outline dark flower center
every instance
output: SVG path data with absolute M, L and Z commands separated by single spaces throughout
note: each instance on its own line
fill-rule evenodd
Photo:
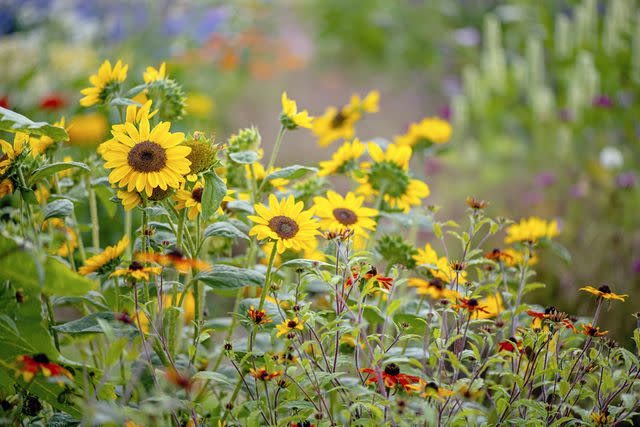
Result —
M 269 226 L 280 238 L 285 239 L 293 238 L 299 230 L 298 224 L 292 219 L 286 216 L 279 215 L 272 218 L 269 222 Z
M 467 304 L 470 308 L 474 308 L 478 306 L 478 300 L 474 298 L 468 300 Z
M 335 129 L 341 127 L 345 122 L 348 116 L 341 111 L 337 113 L 336 113 L 333 118 L 331 122 L 331 127 Z
M 173 260 L 179 260 L 184 259 L 184 256 L 182 252 L 176 248 L 175 248 L 170 251 L 167 254 L 168 257 Z
M 144 141 L 137 144 L 129 151 L 128 158 L 128 163 L 135 171 L 144 173 L 157 172 L 163 169 L 167 162 L 166 152 L 159 144 L 149 141 Z
M 202 199 L 203 191 L 203 187 L 200 187 L 193 190 L 191 196 L 196 202 L 201 203 Z
M 607 294 L 611 293 L 611 290 L 609 286 L 605 285 L 604 285 L 600 287 L 599 286 L 598 290 L 603 293 Z
M 142 264 L 141 263 L 137 261 L 133 261 L 129 266 L 129 270 L 134 271 L 142 270 L 144 268 Z
M 588 330 L 588 335 L 590 336 L 594 336 L 596 335 L 598 331 L 597 328 L 593 327 L 590 327 Z
M 439 278 L 435 278 L 429 282 L 429 285 L 439 290 L 443 290 L 445 287 L 444 282 Z
M 558 311 L 554 306 L 550 306 L 546 308 L 545 307 L 544 313 L 547 314 L 554 314 L 558 312 Z
M 426 388 L 428 388 L 432 389 L 436 391 L 438 391 L 439 387 L 438 386 L 435 382 L 430 382 L 426 384 Z
M 295 320 L 289 320 L 287 324 L 287 327 L 291 329 L 295 328 L 298 324 Z
M 38 363 L 45 364 L 49 363 L 50 361 L 48 357 L 44 353 L 40 353 L 33 356 L 33 360 Z
M 390 363 L 385 366 L 384 371 L 387 374 L 391 376 L 395 376 L 399 374 L 400 373 L 400 369 L 399 366 L 394 363 Z
M 355 224 L 358 220 L 357 215 L 351 210 L 344 208 L 338 208 L 333 210 L 333 215 L 341 224 L 346 225 L 350 225 Z

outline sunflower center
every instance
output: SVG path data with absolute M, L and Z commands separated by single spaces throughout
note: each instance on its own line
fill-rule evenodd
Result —
M 163 169 L 167 162 L 166 152 L 159 144 L 149 141 L 144 141 L 135 145 L 130 151 L 128 155 L 128 164 L 137 172 L 149 173 L 152 172 L 157 172 Z
M 352 210 L 344 208 L 337 208 L 333 210 L 333 214 L 336 220 L 337 220 L 342 224 L 347 226 L 354 224 L 358 221 L 358 217 Z
M 400 373 L 400 369 L 399 366 L 394 363 L 390 363 L 386 365 L 384 369 L 384 372 L 389 375 L 394 376 L 398 375 Z
M 192 192 L 191 196 L 193 200 L 194 200 L 198 203 L 201 203 L 202 199 L 203 191 L 203 187 L 198 187 L 200 188 L 195 188 Z
M 269 226 L 280 238 L 284 239 L 288 239 L 292 238 L 296 235 L 299 230 L 298 224 L 292 219 L 286 216 L 279 215 L 272 218 L 269 222 Z
M 600 287 L 599 286 L 598 290 L 603 293 L 607 294 L 611 293 L 611 290 L 609 286 L 605 285 L 604 285 Z
M 341 111 L 337 113 L 336 113 L 333 118 L 331 122 L 331 127 L 335 129 L 341 127 L 345 122 L 348 116 Z

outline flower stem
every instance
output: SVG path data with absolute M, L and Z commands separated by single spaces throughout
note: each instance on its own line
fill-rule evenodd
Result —
M 276 158 L 277 158 L 281 144 L 283 136 L 286 130 L 284 126 L 281 126 L 278 134 L 276 140 L 274 147 L 269 160 L 268 165 L 265 170 L 265 172 L 269 173 L 267 172 L 274 166 Z M 261 186 L 264 185 L 264 180 L 262 184 Z
M 91 178 L 87 175 L 85 178 L 85 184 L 88 192 L 90 213 L 91 220 L 92 226 L 92 242 L 94 249 L 96 253 L 100 250 L 99 231 L 99 220 L 97 206 L 96 195 L 95 191 L 91 185 Z

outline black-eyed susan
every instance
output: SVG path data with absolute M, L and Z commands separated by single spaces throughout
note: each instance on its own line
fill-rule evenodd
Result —
M 447 282 L 437 277 L 429 280 L 422 279 L 422 278 L 413 277 L 408 279 L 408 286 L 416 288 L 416 292 L 420 295 L 425 295 L 434 300 L 439 300 L 446 299 L 453 302 L 461 297 L 460 293 L 446 287 Z
M 65 377 L 71 380 L 74 378 L 68 370 L 61 366 L 50 361 L 46 354 L 42 353 L 31 355 L 22 355 L 17 357 L 17 376 L 21 376 L 25 382 L 31 381 L 39 372 L 45 377 Z
M 288 98 L 286 92 L 283 92 L 281 97 L 282 107 L 282 111 L 280 117 L 281 124 L 287 129 L 292 130 L 298 127 L 311 128 L 312 124 L 313 118 L 309 116 L 307 110 L 303 110 L 299 112 L 296 101 L 292 100 Z
M 256 369 L 252 368 L 250 370 L 250 375 L 257 380 L 264 381 L 268 381 L 278 377 L 283 374 L 283 371 L 274 371 L 270 372 L 265 368 L 260 368 Z
M 297 363 L 298 362 L 298 358 L 296 356 L 292 351 L 292 349 L 288 350 L 290 351 L 283 352 L 279 352 L 277 355 L 277 361 L 282 364 L 288 365 L 292 365 Z
M 117 269 L 109 276 L 114 277 L 123 276 L 131 280 L 136 281 L 149 281 L 151 275 L 158 275 L 162 273 L 162 268 L 160 267 L 145 266 L 138 261 L 134 261 L 125 269 Z
M 285 319 L 281 324 L 276 325 L 278 332 L 276 336 L 279 337 L 287 334 L 291 332 L 295 332 L 297 330 L 304 330 L 304 322 L 297 317 L 289 319 Z
M 148 84 L 158 80 L 162 80 L 166 78 L 166 64 L 163 62 L 158 69 L 151 66 L 147 67 L 143 74 L 143 78 L 146 84 Z
M 316 216 L 320 218 L 319 225 L 322 230 L 334 232 L 340 232 L 348 229 L 353 230 L 355 237 L 357 246 L 362 247 L 363 240 L 369 238 L 369 231 L 374 231 L 376 227 L 375 215 L 378 215 L 378 211 L 374 209 L 363 206 L 364 200 L 364 196 L 358 196 L 350 192 L 344 197 L 333 191 L 327 191 L 326 197 L 314 196 L 314 205 L 313 209 Z
M 412 123 L 409 127 L 406 133 L 395 138 L 395 143 L 401 146 L 409 146 L 417 151 L 421 151 L 435 144 L 443 144 L 449 141 L 451 137 L 452 129 L 451 125 L 445 120 L 435 117 L 430 117 L 424 119 L 417 123 Z
M 266 184 L 264 180 L 268 175 L 281 169 L 277 167 L 272 167 L 266 170 L 262 164 L 256 162 L 250 165 L 245 165 L 245 170 L 247 179 L 255 179 L 258 188 L 262 188 L 266 192 L 270 192 L 270 190 L 275 189 L 279 191 L 285 191 L 285 187 L 289 182 L 289 180 L 281 178 L 270 179 Z
M 511 337 L 506 340 L 502 341 L 498 343 L 498 351 L 501 352 L 517 352 L 515 351 L 521 352 L 522 348 L 522 341 L 515 338 L 515 337 Z
M 358 95 L 352 95 L 350 103 L 340 108 L 332 107 L 328 107 L 323 114 L 323 115 L 314 119 L 312 131 L 319 137 L 318 142 L 320 146 L 326 146 L 339 139 L 349 139 L 353 138 L 355 131 L 354 125 L 361 119 L 364 112 L 373 113 L 378 111 L 379 92 L 375 91 L 371 91 L 362 101 Z
M 266 310 L 262 309 L 263 310 L 257 310 L 252 304 L 247 311 L 247 315 L 251 322 L 256 325 L 261 325 L 270 323 L 272 320 L 267 314 Z
M 131 123 L 127 122 L 123 131 L 112 129 L 114 140 L 102 155 L 106 161 L 104 168 L 113 169 L 109 175 L 110 182 L 121 187 L 127 187 L 128 191 L 146 192 L 147 196 L 151 196 L 154 188 L 159 187 L 165 191 L 168 187 L 177 189 L 184 180 L 184 175 L 189 173 L 190 161 L 186 158 L 192 149 L 181 144 L 184 139 L 184 133 L 170 133 L 170 122 L 161 122 L 151 130 L 148 118 L 143 117 L 138 127 Z
M 279 201 L 272 193 L 269 197 L 269 207 L 257 203 L 254 207 L 257 215 L 251 215 L 247 217 L 256 224 L 249 232 L 249 236 L 255 236 L 259 240 L 271 239 L 276 242 L 277 251 L 280 255 L 287 249 L 292 249 L 298 251 L 311 247 L 316 243 L 316 237 L 319 233 L 317 220 L 313 219 L 311 210 L 304 211 L 304 206 L 302 202 L 296 202 L 294 196 L 291 195 Z
M 461 298 L 457 304 L 452 305 L 452 308 L 457 309 L 465 309 L 470 313 L 483 312 L 488 314 L 489 312 L 484 305 L 481 305 L 480 301 L 476 298 Z
M 115 245 L 106 247 L 104 251 L 86 260 L 83 266 L 78 269 L 78 272 L 83 275 L 87 275 L 95 272 L 99 274 L 104 274 L 112 271 L 120 262 L 120 258 L 128 246 L 129 244 L 129 239 L 125 236 Z
M 424 392 L 420 396 L 425 398 L 429 397 L 434 398 L 441 400 L 455 394 L 455 392 L 438 386 L 435 382 L 429 382 L 424 385 Z
M 99 103 L 105 102 L 110 95 L 116 92 L 127 76 L 128 65 L 124 65 L 121 60 L 118 60 L 113 68 L 109 60 L 105 60 L 100 67 L 97 74 L 90 76 L 89 81 L 93 86 L 81 90 L 81 94 L 85 95 L 80 101 L 80 106 L 89 107 Z
M 381 378 L 386 387 L 390 388 L 394 388 L 397 386 L 401 386 L 405 391 L 409 392 L 417 390 L 420 388 L 419 382 L 422 380 L 418 377 L 401 373 L 400 368 L 396 363 L 388 363 L 381 372 Z M 376 370 L 371 368 L 364 368 L 359 371 L 372 376 L 366 380 L 366 384 L 375 384 L 380 380 Z
M 601 331 L 599 326 L 594 326 L 590 323 L 587 324 L 582 324 L 581 326 L 583 330 L 583 334 L 592 337 L 600 337 L 604 336 L 608 334 L 608 331 Z
M 534 243 L 544 238 L 550 239 L 558 235 L 558 226 L 556 220 L 549 221 L 536 217 L 531 217 L 526 219 L 522 219 L 519 223 L 512 224 L 506 229 L 507 235 L 505 238 L 505 243 L 512 243 L 519 242 Z
M 192 269 L 201 270 L 206 270 L 212 268 L 209 264 L 201 260 L 188 258 L 178 249 L 175 248 L 165 254 L 157 253 L 141 253 L 137 254 L 137 260 L 141 262 L 153 262 L 163 266 L 171 266 L 177 270 L 178 272 L 186 274 Z
M 353 170 L 357 169 L 357 162 L 364 153 L 366 149 L 365 144 L 360 142 L 357 138 L 350 142 L 345 142 L 332 156 L 331 160 L 320 162 L 318 176 L 326 176 L 334 174 L 350 174 Z
M 496 317 L 500 315 L 504 309 L 503 300 L 499 292 L 495 294 L 487 296 L 478 301 L 480 305 L 485 309 L 483 310 L 476 310 L 473 315 L 473 319 L 487 319 Z
M 415 259 L 417 265 L 426 268 L 429 273 L 434 277 L 439 279 L 447 283 L 451 283 L 456 278 L 456 272 L 452 267 L 452 265 L 445 256 L 439 257 L 437 253 L 429 243 L 427 243 L 424 248 L 417 250 L 417 254 L 412 257 Z M 457 271 L 458 281 L 463 281 L 466 277 L 466 271 Z
M 629 296 L 625 294 L 621 295 L 614 293 L 608 285 L 604 285 L 597 288 L 590 286 L 580 288 L 581 291 L 584 291 L 592 294 L 599 298 L 608 299 L 613 299 L 618 300 L 624 302 L 626 297 Z
M 16 132 L 13 139 L 13 144 L 10 143 L 0 138 L 0 145 L 3 154 L 0 158 L 0 175 L 5 174 L 12 164 L 24 151 L 30 138 L 29 135 L 21 132 Z
M 360 184 L 356 192 L 369 197 L 378 197 L 382 191 L 384 202 L 392 209 L 398 209 L 408 213 L 411 207 L 421 205 L 421 200 L 430 194 L 429 187 L 424 182 L 412 178 L 408 173 L 409 163 L 412 153 L 411 147 L 390 144 L 384 152 L 376 143 L 369 143 L 367 147 L 373 162 L 362 164 L 364 176 L 355 178 Z

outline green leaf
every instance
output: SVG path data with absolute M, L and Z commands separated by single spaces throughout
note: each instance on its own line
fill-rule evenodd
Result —
M 264 286 L 265 276 L 257 271 L 221 264 L 213 266 L 212 270 L 201 272 L 195 276 L 193 280 L 198 280 L 204 283 L 215 291 L 225 291 L 232 290 L 248 286 Z
M 13 132 L 23 132 L 32 135 L 47 136 L 51 138 L 55 141 L 65 141 L 69 139 L 66 130 L 61 127 L 52 125 L 45 122 L 35 122 L 26 117 L 19 114 L 11 110 L 0 107 L 0 130 L 3 130 Z
M 110 312 L 96 312 L 81 318 L 57 325 L 53 328 L 60 332 L 71 335 L 78 335 L 99 333 L 103 333 L 104 331 L 98 319 L 103 319 L 109 323 L 116 336 L 130 335 L 131 333 L 135 333 L 136 329 L 134 326 L 115 320 L 114 313 Z
M 254 151 L 243 151 L 239 152 L 231 153 L 229 156 L 234 162 L 242 164 L 252 164 L 256 162 L 259 158 L 259 154 Z
M 331 264 L 324 262 L 315 260 L 305 259 L 295 259 L 284 262 L 278 268 L 278 270 L 282 268 L 312 268 L 315 266 L 331 266 Z
M 563 260 L 566 264 L 570 264 L 571 262 L 571 255 L 568 250 L 564 246 L 557 242 L 552 240 L 549 240 L 549 246 L 552 251 L 553 252 Z
M 195 374 L 192 378 L 201 380 L 205 380 L 212 381 L 215 383 L 220 383 L 228 385 L 233 385 L 232 381 L 224 375 L 216 372 L 208 371 L 200 371 Z
M 285 179 L 295 179 L 300 178 L 310 172 L 317 173 L 317 168 L 298 165 L 292 165 L 273 172 L 267 175 L 264 181 L 269 181 L 280 178 Z
M 112 99 L 109 103 L 109 105 L 114 106 L 127 106 L 132 105 L 141 106 L 141 104 L 131 99 L 119 97 L 117 97 Z
M 69 169 L 74 167 L 82 169 L 88 172 L 91 172 L 90 168 L 86 164 L 79 162 L 59 162 L 42 166 L 36 169 L 32 174 L 30 178 L 30 183 L 34 183 L 42 178 L 64 170 Z
M 5 235 L 0 235 L 0 279 L 9 280 L 21 286 L 31 290 L 44 292 L 50 294 L 59 294 L 67 296 L 74 296 L 83 295 L 95 288 L 97 284 L 73 271 L 60 260 L 50 256 L 43 256 L 34 252 L 26 242 L 15 240 Z
M 222 201 L 227 192 L 226 184 L 224 182 L 214 171 L 209 171 L 204 174 L 204 188 L 202 196 L 202 217 L 207 218 L 218 209 Z
M 43 212 L 44 220 L 51 218 L 61 218 L 69 216 L 73 213 L 74 209 L 73 203 L 67 199 L 59 199 L 53 201 L 49 203 L 44 207 Z
M 248 236 L 233 225 L 230 222 L 222 221 L 216 223 L 210 224 L 204 231 L 203 236 L 204 238 L 211 237 L 221 237 L 233 239 L 238 239 L 250 240 Z

